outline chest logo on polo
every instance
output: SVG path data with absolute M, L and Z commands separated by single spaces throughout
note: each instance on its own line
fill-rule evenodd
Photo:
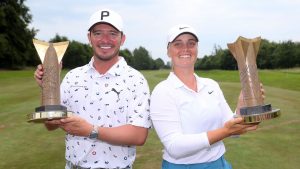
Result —
M 120 96 L 120 94 L 123 90 L 118 91 L 114 88 L 112 88 L 111 91 L 105 92 L 107 93 L 104 94 L 107 94 L 111 92 L 112 91 L 113 92 L 117 94 L 118 99 L 116 101 L 117 103 L 120 99 L 119 94 Z

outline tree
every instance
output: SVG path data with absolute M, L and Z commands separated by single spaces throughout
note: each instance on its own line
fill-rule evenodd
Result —
M 155 65 L 155 69 L 161 69 L 165 67 L 164 61 L 160 58 L 156 58 L 158 59 L 154 60 Z
M 133 53 L 134 59 L 134 66 L 132 66 L 136 69 L 141 70 L 146 70 L 153 69 L 153 67 L 154 63 L 153 60 L 149 54 L 149 52 L 143 47 L 139 47 L 138 49 L 134 49 Z
M 288 42 L 283 42 L 279 45 L 277 47 L 274 51 L 273 56 L 273 61 L 274 67 L 279 68 L 288 68 L 295 67 L 296 63 L 296 47 L 294 43 L 290 41 L 286 41 Z
M 259 51 L 256 59 L 257 67 L 261 69 L 265 69 L 286 68 L 299 67 L 300 63 L 300 43 L 296 42 L 288 41 L 280 43 L 270 42 L 262 38 Z M 237 65 L 236 61 L 227 48 L 224 50 L 219 47 L 215 46 L 214 51 L 211 55 L 205 56 L 197 61 L 195 65 L 195 69 L 216 69 L 235 70 L 237 69 Z
M 67 37 L 63 36 L 61 36 L 58 34 L 56 34 L 54 38 L 50 39 L 50 42 L 54 43 L 58 42 L 69 41 Z
M 299 42 L 295 44 L 295 48 L 296 48 L 295 52 L 296 58 L 296 65 L 294 66 L 299 67 L 300 67 L 300 43 Z
M 238 69 L 237 62 L 236 60 L 228 49 L 225 49 L 223 53 L 223 54 L 220 64 L 221 69 L 228 70 L 236 70 Z
M 74 41 L 71 41 L 64 57 L 63 58 L 63 67 L 71 69 L 77 67 L 82 66 L 88 63 L 92 55 L 92 52 L 90 47 L 87 46 L 89 45 L 83 44 L 82 43 L 72 40 Z
M 32 18 L 31 14 L 29 14 L 29 8 L 24 5 L 24 0 L 8 0 L 0 3 L 0 68 L 13 69 L 20 69 L 28 65 L 35 65 L 39 63 L 39 59 L 33 45 L 32 40 L 35 35 L 37 31 L 33 28 L 31 29 L 27 28 Z
M 216 69 L 216 65 L 214 59 L 216 57 L 212 56 L 209 56 L 205 55 L 204 57 L 198 60 L 197 61 L 195 67 L 196 70 L 201 70 L 199 69 L 205 70 Z
M 62 60 L 63 64 L 63 67 L 71 69 L 80 66 L 82 66 L 88 63 L 92 54 L 92 50 L 90 46 L 89 48 L 89 45 L 78 42 L 73 40 L 74 41 L 70 41 L 67 49 L 64 55 Z M 56 42 L 69 41 L 67 37 L 56 34 L 54 38 L 49 41 L 51 42 Z
M 126 59 L 127 64 L 133 67 L 134 65 L 134 58 L 130 50 L 128 49 L 123 49 L 125 50 L 120 50 L 119 55 L 123 57 L 124 57 L 125 61 Z
M 274 43 L 269 42 L 268 40 L 262 39 L 261 42 L 259 51 L 257 57 L 256 61 L 257 63 L 257 67 L 261 69 L 273 69 L 274 67 L 273 63 L 272 65 L 273 56 L 272 56 L 277 45 Z
M 170 69 L 172 68 L 172 64 L 171 61 L 167 61 L 166 66 L 165 64 L 165 68 Z
M 232 70 L 236 70 L 237 68 L 237 63 L 235 59 L 231 53 L 228 49 L 224 49 L 224 50 L 219 46 L 215 46 L 215 50 L 213 56 L 214 54 L 214 60 L 212 61 L 214 66 L 214 69 Z

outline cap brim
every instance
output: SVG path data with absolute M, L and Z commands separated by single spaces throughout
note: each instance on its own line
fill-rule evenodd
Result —
M 88 31 L 92 31 L 91 30 L 95 25 L 100 24 L 106 24 L 111 26 L 115 29 L 120 32 L 123 32 L 110 23 L 103 21 L 99 21 L 101 22 L 98 22 L 94 24 L 91 26 L 90 27 L 88 30 Z
M 190 32 L 182 32 L 175 37 L 169 40 L 169 43 L 172 42 L 178 37 L 183 34 L 189 34 L 195 37 L 198 43 L 198 40 L 199 42 L 198 38 L 194 33 Z

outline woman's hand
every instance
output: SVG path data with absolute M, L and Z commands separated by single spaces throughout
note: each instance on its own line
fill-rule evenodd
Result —
M 226 134 L 227 136 L 238 135 L 245 134 L 246 132 L 256 130 L 258 126 L 257 124 L 246 124 L 242 121 L 244 121 L 242 117 L 238 117 L 230 120 L 225 123 L 224 128 L 227 134 Z

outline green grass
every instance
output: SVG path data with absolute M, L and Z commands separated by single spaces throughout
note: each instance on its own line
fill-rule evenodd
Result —
M 234 168 L 241 169 L 259 168 L 260 169 L 298 169 L 300 165 L 299 155 L 300 151 L 300 73 L 298 68 L 293 70 L 259 70 L 259 76 L 261 81 L 264 85 L 266 92 L 266 103 L 271 103 L 274 108 L 280 108 L 283 115 L 279 118 L 261 123 L 257 131 L 248 133 L 238 138 L 229 138 L 225 139 L 227 160 L 231 162 Z M 65 149 L 64 144 L 64 133 L 59 130 L 53 132 L 49 132 L 40 124 L 32 124 L 26 122 L 26 115 L 34 111 L 35 107 L 39 106 L 40 102 L 40 90 L 35 83 L 33 79 L 33 70 L 27 70 L 25 71 L 0 71 L 0 144 L 0 169 L 4 168 L 15 169 L 19 168 L 26 169 L 59 169 L 64 168 L 64 153 Z M 151 130 L 145 145 L 137 148 L 137 158 L 133 169 L 159 169 L 161 164 L 162 146 L 157 137 L 155 131 Z M 230 106 L 234 109 L 241 86 L 239 80 L 239 73 L 236 71 L 226 71 L 215 70 L 211 71 L 197 71 L 198 75 L 211 78 L 218 81 Z M 162 70 L 160 71 L 142 71 L 148 81 L 151 91 L 157 83 L 167 77 L 169 72 L 168 70 Z

